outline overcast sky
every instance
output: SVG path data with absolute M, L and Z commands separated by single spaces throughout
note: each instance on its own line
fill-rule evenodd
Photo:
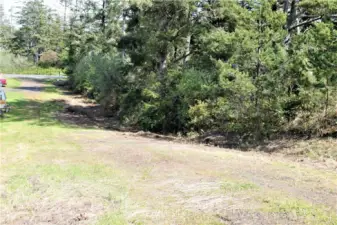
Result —
M 23 2 L 25 2 L 25 0 L 0 0 L 1 3 L 3 4 L 5 12 L 7 17 L 9 17 L 10 14 L 9 11 L 11 7 L 22 6 Z M 57 0 L 44 0 L 45 4 L 47 5 L 53 9 L 61 13 L 62 13 L 62 9 L 63 9 L 59 3 L 59 1 Z

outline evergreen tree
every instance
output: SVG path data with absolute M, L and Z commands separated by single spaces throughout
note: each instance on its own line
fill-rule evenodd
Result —
M 103 0 L 77 0 L 68 5 L 69 29 L 65 29 L 64 45 L 60 41 L 58 45 L 62 50 L 65 65 L 73 88 L 95 98 L 102 103 L 108 112 L 117 115 L 123 122 L 136 125 L 148 130 L 163 132 L 213 131 L 230 132 L 257 140 L 267 137 L 271 134 L 295 128 L 304 132 L 313 132 L 310 126 L 301 126 L 297 121 L 309 121 L 318 128 L 320 123 L 316 118 L 321 114 L 327 118 L 331 118 L 336 97 L 336 21 L 337 7 L 336 0 L 327 1 L 321 0 L 256 0 L 252 1 L 200 0 L 185 1 L 125 0 L 121 1 Z M 13 46 L 21 55 L 26 51 L 28 31 L 20 29 L 16 34 Z M 48 38 L 46 40 L 38 39 L 39 46 L 56 46 L 58 41 L 51 38 L 51 32 L 44 28 L 42 33 Z M 54 18 L 54 26 L 59 27 L 60 20 Z M 39 27 L 44 27 L 43 22 Z M 65 5 L 68 1 L 62 1 Z
M 41 53 L 48 50 L 52 50 L 59 51 L 60 45 L 60 40 L 62 40 L 62 33 L 60 27 L 60 20 L 56 14 L 50 9 L 44 5 L 42 0 L 29 0 L 21 10 L 18 15 L 18 23 L 20 27 L 14 34 L 14 36 L 11 42 L 11 47 L 12 52 L 16 54 L 25 55 L 29 57 L 34 58 L 35 63 L 38 63 Z

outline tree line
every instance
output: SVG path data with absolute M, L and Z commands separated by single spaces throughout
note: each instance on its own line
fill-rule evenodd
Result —
M 62 18 L 44 5 L 42 0 L 29 0 L 18 15 L 19 28 L 10 35 L 1 34 L 1 39 L 6 49 L 16 54 L 29 57 L 37 63 L 44 54 L 57 60 L 42 60 L 56 63 L 66 69 L 72 89 L 85 94 L 101 103 L 107 115 L 115 116 L 124 123 L 154 132 L 191 134 L 195 133 L 216 132 L 232 133 L 251 140 L 261 140 L 280 133 L 313 134 L 322 134 L 326 128 L 336 126 L 337 66 L 337 0 L 120 0 L 62 0 L 64 14 Z

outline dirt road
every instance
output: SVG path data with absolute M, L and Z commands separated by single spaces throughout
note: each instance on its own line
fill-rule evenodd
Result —
M 51 122 L 60 118 L 53 113 L 45 113 L 37 119 L 33 108 L 32 117 L 15 112 L 1 123 L 1 213 L 5 216 L 0 219 L 1 224 L 243 224 L 337 224 L 337 174 L 335 170 L 308 163 L 297 162 L 281 155 L 223 149 L 193 144 L 184 144 L 141 137 L 131 133 L 97 129 L 91 129 L 70 125 L 68 120 L 63 120 L 58 123 Z M 78 102 L 70 96 L 65 96 L 60 93 L 49 98 L 44 90 L 45 86 L 33 81 L 24 81 L 20 87 L 38 87 L 34 89 L 17 88 L 10 91 L 24 93 L 23 98 L 13 102 L 25 101 L 26 106 L 30 105 L 42 111 L 47 111 L 44 106 L 55 103 L 54 98 Z M 36 90 L 41 98 L 37 103 Z M 56 108 L 62 111 L 62 107 Z

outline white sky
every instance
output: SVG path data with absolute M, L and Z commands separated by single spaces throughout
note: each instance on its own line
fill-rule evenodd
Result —
M 0 3 L 2 3 L 4 7 L 5 15 L 6 13 L 7 18 L 9 18 L 10 14 L 10 8 L 13 7 L 22 6 L 23 2 L 25 2 L 25 0 L 0 0 Z M 59 3 L 59 0 L 44 0 L 45 4 L 51 8 L 61 13 L 63 12 L 63 8 L 62 7 Z

